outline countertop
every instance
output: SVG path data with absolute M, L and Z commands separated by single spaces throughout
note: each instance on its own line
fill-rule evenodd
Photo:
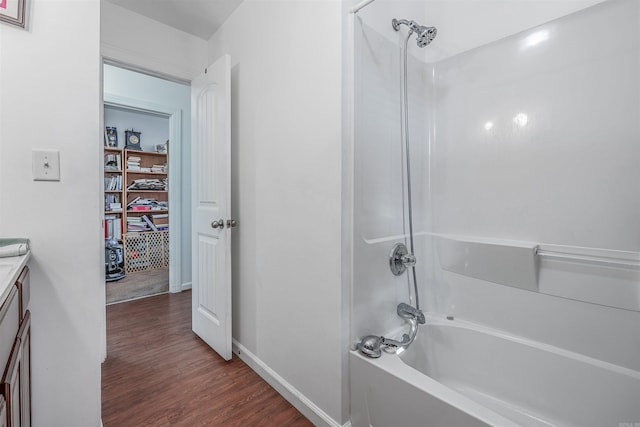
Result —
M 13 257 L 0 258 L 0 306 L 3 304 L 11 289 L 11 285 L 13 285 L 31 256 L 30 250 L 25 255 Z

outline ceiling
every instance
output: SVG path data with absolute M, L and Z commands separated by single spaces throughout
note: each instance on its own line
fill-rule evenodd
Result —
M 165 24 L 203 39 L 208 40 L 222 24 L 240 4 L 244 0 L 107 0 L 110 2 Z

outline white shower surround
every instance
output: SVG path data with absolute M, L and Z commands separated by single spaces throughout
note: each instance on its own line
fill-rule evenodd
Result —
M 407 278 L 392 277 L 387 266 L 388 253 L 395 242 L 403 240 L 402 166 L 400 154 L 400 36 L 391 30 L 390 18 L 407 18 L 438 27 L 438 38 L 426 49 L 418 50 L 412 40 L 409 81 L 411 146 L 419 280 L 422 307 L 425 311 L 449 315 L 545 345 L 549 345 L 640 373 L 639 312 L 583 302 L 587 282 L 603 296 L 613 287 L 626 285 L 632 305 L 640 303 L 637 272 L 623 273 L 624 278 L 600 276 L 603 272 L 579 266 L 568 273 L 566 265 L 540 262 L 540 292 L 577 298 L 561 298 L 496 284 L 440 269 L 435 236 L 466 236 L 490 241 L 500 239 L 640 252 L 637 215 L 640 210 L 640 198 L 631 183 L 640 180 L 640 171 L 631 166 L 640 156 L 640 131 L 633 118 L 639 116 L 638 3 L 632 0 L 610 0 L 591 9 L 502 40 L 516 29 L 529 29 L 599 2 L 395 1 L 378 0 L 354 16 L 355 94 L 353 281 L 351 328 L 353 343 L 366 334 L 391 334 L 397 338 L 403 325 L 394 312 L 396 303 L 408 300 Z M 527 37 L 539 30 L 551 31 L 549 39 L 526 50 Z M 608 108 L 596 116 L 588 107 L 604 100 Z M 513 119 L 520 113 L 527 113 L 528 125 L 519 128 Z M 467 50 L 475 34 L 480 49 Z M 477 33 L 479 27 L 492 27 L 493 34 Z M 502 156 L 510 156 L 510 162 L 494 162 Z M 470 9 L 475 19 L 459 14 Z M 493 121 L 493 136 L 484 126 Z M 598 165 L 598 170 L 583 167 L 584 163 Z M 604 33 L 593 29 L 607 27 Z

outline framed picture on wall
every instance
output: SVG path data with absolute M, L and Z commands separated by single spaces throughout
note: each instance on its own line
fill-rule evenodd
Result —
M 25 26 L 25 0 L 0 0 L 0 21 L 4 22 L 24 28 Z

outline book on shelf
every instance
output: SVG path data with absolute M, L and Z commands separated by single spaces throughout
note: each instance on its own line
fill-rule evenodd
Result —
M 157 227 L 158 231 L 168 230 L 169 225 L 168 218 L 168 214 L 153 214 L 152 216 L 151 214 L 151 219 L 154 225 Z
M 130 208 L 132 206 L 142 198 L 140 196 L 136 196 L 138 197 L 135 197 L 132 201 L 127 204 L 127 208 Z
M 127 217 L 127 231 L 129 232 L 133 232 L 148 231 L 149 229 L 148 225 L 138 217 Z
M 122 188 L 122 178 L 121 174 L 116 176 L 112 176 L 106 177 L 104 179 L 104 189 L 108 191 L 120 191 Z
M 122 167 L 121 155 L 114 153 L 107 153 L 104 157 L 104 166 L 105 170 L 114 171 L 121 171 Z
M 129 190 L 148 190 L 163 191 L 167 190 L 167 179 L 162 180 L 156 179 L 136 179 L 126 188 Z
M 127 170 L 135 171 L 139 171 L 140 170 L 140 166 L 141 158 L 137 156 L 129 156 L 127 159 Z
M 155 221 L 168 220 L 168 214 L 154 214 L 150 216 L 153 218 L 151 219 Z
M 159 201 L 154 198 L 143 198 L 137 195 L 132 201 L 127 204 L 127 210 L 141 210 L 164 211 L 168 210 L 168 201 Z
M 120 200 L 120 194 L 106 194 L 104 195 L 105 205 L 105 211 L 121 212 L 122 208 Z
M 104 228 L 105 230 L 104 235 L 105 239 L 111 239 L 122 240 L 122 219 L 114 215 L 106 215 L 104 218 Z
M 146 222 L 149 227 L 154 231 L 158 231 L 157 227 L 156 226 L 147 216 L 148 215 L 142 215 L 142 220 Z
M 114 222 L 114 236 L 117 240 L 121 240 L 122 238 L 122 223 L 121 219 L 117 218 L 116 219 Z

